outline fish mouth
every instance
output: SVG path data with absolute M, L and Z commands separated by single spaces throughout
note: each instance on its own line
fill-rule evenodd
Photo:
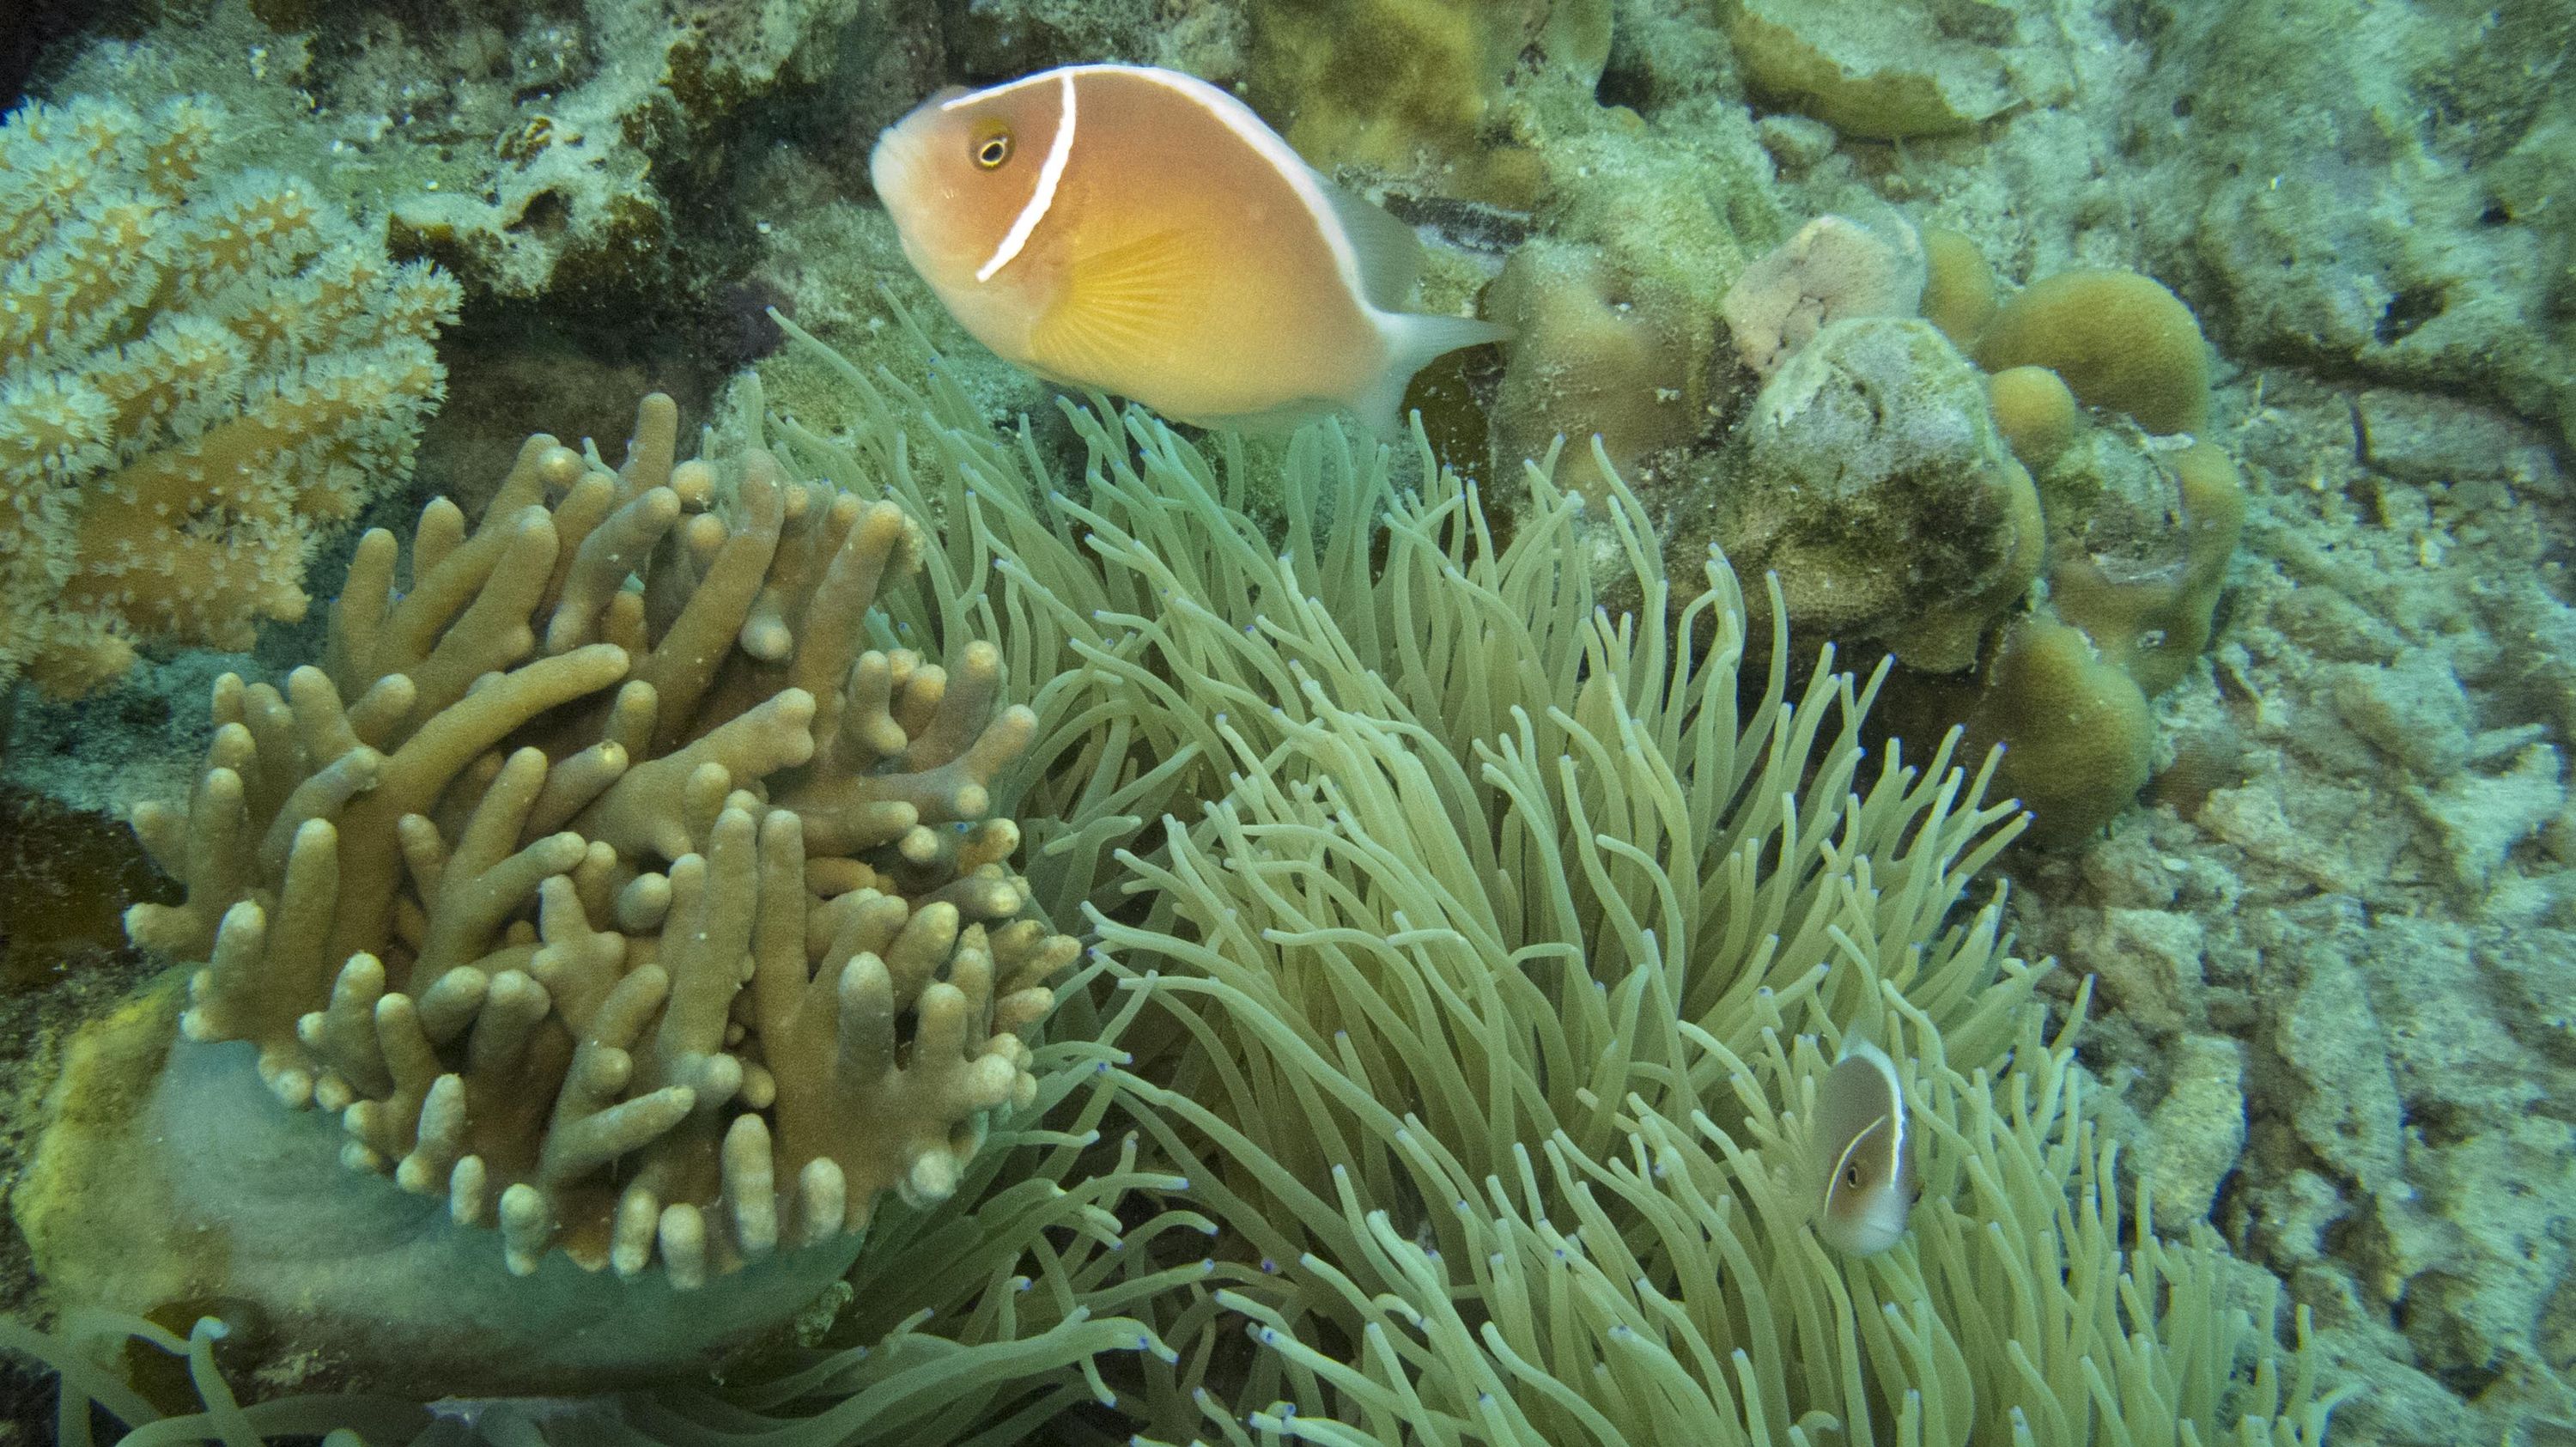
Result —
M 919 169 L 919 145 L 917 140 L 904 134 L 905 126 L 899 123 L 882 131 L 870 153 L 869 169 L 871 185 L 879 200 L 891 209 L 897 197 L 908 193 Z
M 922 126 L 911 117 L 883 131 L 869 154 L 870 181 L 877 200 L 891 219 L 906 259 L 925 280 L 941 277 L 953 269 L 945 259 L 951 248 L 944 239 L 956 224 L 948 208 L 934 156 L 935 128 Z

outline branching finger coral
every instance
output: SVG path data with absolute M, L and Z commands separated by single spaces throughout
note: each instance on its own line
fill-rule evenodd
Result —
M 258 1080 L 284 1107 L 322 1106 L 345 1127 L 339 1157 L 435 1204 L 455 1226 L 492 1226 L 511 1275 L 540 1275 L 554 1254 L 631 1279 L 658 1262 L 676 1292 L 777 1258 L 847 1262 L 883 1194 L 927 1206 L 953 1194 L 993 1112 L 1035 1098 L 1026 1031 L 1053 1003 L 1046 980 L 1074 957 L 1005 867 L 1018 831 L 991 813 L 991 783 L 1025 749 L 1034 715 L 1000 703 L 1000 655 L 988 644 L 961 645 L 953 672 L 867 636 L 869 611 L 914 570 L 920 531 L 898 508 L 782 481 L 774 460 L 754 452 L 721 498 L 712 466 L 674 462 L 675 409 L 652 398 L 618 474 L 539 435 L 471 533 L 443 499 L 424 512 L 401 589 L 393 537 L 369 534 L 333 613 L 325 666 L 296 669 L 282 691 L 227 675 L 214 692 L 215 741 L 189 806 L 139 810 L 137 832 L 188 894 L 129 914 L 134 939 L 196 967 L 180 1032 L 138 1121 L 66 1129 L 21 1211 L 57 1291 L 134 1311 L 191 1294 L 248 1294 L 337 1338 L 367 1337 L 398 1253 L 362 1253 L 355 1276 L 282 1226 L 331 1209 L 329 1182 L 293 1181 L 321 1204 L 242 1213 L 283 1144 L 156 1159 L 150 1143 L 227 1129 L 210 1111 L 262 1111 L 224 1083 L 246 1041 Z M 571 1370 L 651 1364 L 693 1339 L 721 1342 L 799 1304 L 838 1270 L 806 1260 L 722 1293 L 696 1320 L 542 1358 Z M 164 1188 L 135 1190 L 136 1210 L 168 1209 L 214 1233 L 219 1249 L 135 1254 L 84 1205 L 101 1174 L 123 1168 Z M 524 1334 L 598 1303 L 558 1270 L 512 1312 Z M 429 1231 L 426 1249 L 446 1271 L 469 1233 Z M 368 1344 L 381 1364 L 434 1314 Z M 417 1348 L 460 1374 L 475 1348 Z
M 121 675 L 144 639 L 246 649 L 258 620 L 302 617 L 304 556 L 314 535 L 407 474 L 421 419 L 442 397 L 446 373 L 428 343 L 459 305 L 456 284 L 430 266 L 389 264 L 382 248 L 297 179 L 264 174 L 207 175 L 224 117 L 209 101 L 181 96 L 148 121 L 115 102 L 27 105 L 0 123 L 0 685 L 23 672 L 55 695 L 76 695 Z

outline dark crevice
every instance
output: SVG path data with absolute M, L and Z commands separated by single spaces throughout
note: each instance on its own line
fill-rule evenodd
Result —
M 2389 345 L 2402 340 L 2442 313 L 2446 307 L 2446 297 L 2440 288 L 2426 286 L 2404 288 L 2391 300 L 2374 327 L 2374 337 L 2381 345 Z

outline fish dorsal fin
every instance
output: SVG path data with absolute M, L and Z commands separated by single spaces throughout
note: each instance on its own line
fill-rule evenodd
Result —
M 1403 310 L 1411 299 L 1421 271 L 1421 243 L 1415 232 L 1384 209 L 1316 173 L 1310 173 L 1340 223 L 1356 257 L 1363 298 L 1382 312 Z
M 1031 360 L 1061 381 L 1105 386 L 1113 379 L 1153 373 L 1169 367 L 1173 341 L 1206 324 L 1204 313 L 1221 257 L 1196 234 L 1179 230 L 1160 230 L 1137 235 L 1079 257 L 1067 268 L 1063 288 L 1031 333 Z

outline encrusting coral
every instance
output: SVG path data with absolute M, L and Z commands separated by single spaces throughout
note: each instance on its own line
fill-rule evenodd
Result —
M 538 435 L 472 533 L 443 498 L 422 514 L 403 588 L 393 536 L 369 533 L 333 610 L 326 659 L 273 688 L 224 677 L 206 769 L 188 806 L 138 809 L 135 829 L 187 898 L 130 912 L 136 942 L 197 966 L 157 1085 L 124 1078 L 114 1048 L 95 1043 L 17 1206 L 55 1293 L 133 1311 L 192 1296 L 249 1299 L 335 1352 L 473 1379 L 546 1383 L 545 1370 L 626 1370 L 691 1359 L 792 1314 L 847 1266 L 883 1192 L 930 1204 L 952 1194 L 992 1112 L 1034 1096 L 1025 1032 L 1053 1003 L 1046 981 L 1074 957 L 1004 865 L 1020 835 L 991 809 L 991 783 L 1030 743 L 1032 712 L 1000 705 L 1000 652 L 959 639 L 952 670 L 869 636 L 869 612 L 916 567 L 921 533 L 901 508 L 782 480 L 767 453 L 750 453 L 728 489 L 707 462 L 674 463 L 675 408 L 647 398 L 626 467 L 615 474 Z M 434 1310 L 383 1326 L 381 1303 L 424 1290 L 400 1265 L 466 1279 L 537 1275 L 554 1254 L 631 1279 L 657 1263 L 681 1292 L 771 1259 L 820 1254 L 756 1289 L 766 1321 L 724 1283 L 709 1302 L 603 1344 L 571 1329 L 602 1302 L 578 1271 L 554 1270 L 505 1304 L 535 1357 L 466 1367 L 490 1342 L 441 1344 Z M 430 1202 L 460 1233 L 413 1213 L 423 1244 L 383 1243 L 352 1270 L 312 1244 L 293 1208 L 244 1209 L 276 1185 L 239 1179 L 323 1134 L 255 1148 L 240 1117 L 319 1105 L 346 1127 L 338 1157 Z M 136 1251 L 131 1219 L 96 1207 L 111 1175 L 139 1209 L 197 1226 L 164 1252 Z M 401 1214 L 387 1185 L 297 1179 L 294 1189 Z M 166 1030 L 170 1011 L 145 1000 L 125 1028 Z M 148 1096 L 130 1120 L 81 1102 Z M 456 1292 L 464 1320 L 497 1307 Z
M 54 695 L 77 695 L 121 675 L 145 640 L 246 648 L 258 621 L 301 617 L 303 563 L 313 537 L 407 474 L 421 418 L 440 399 L 446 375 L 428 342 L 458 307 L 456 285 L 426 264 L 391 265 L 381 248 L 298 179 L 262 173 L 205 174 L 224 116 L 209 101 L 181 96 L 147 119 L 114 102 L 27 105 L 0 124 L 0 686 L 22 672 Z
M 1842 216 L 1827 215 L 1811 219 L 1781 245 L 1749 265 L 1727 292 L 1720 310 L 1743 364 L 1766 379 L 1830 323 L 1858 317 L 1903 317 L 1916 315 L 1925 290 L 1926 266 L 1921 235 L 1913 226 L 1892 215 L 1878 228 Z

